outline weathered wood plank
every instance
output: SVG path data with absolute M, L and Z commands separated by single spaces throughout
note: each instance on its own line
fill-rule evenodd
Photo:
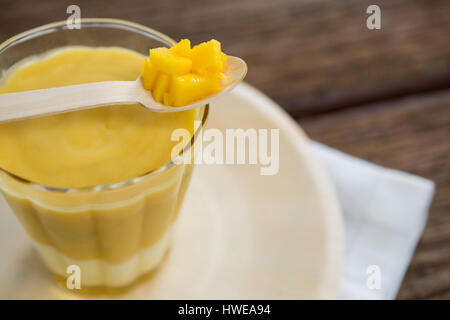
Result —
M 445 298 L 450 297 L 450 91 L 443 91 L 435 94 L 411 97 L 406 99 L 391 101 L 375 105 L 363 106 L 357 109 L 347 110 L 309 118 L 299 122 L 312 139 L 317 140 L 348 153 L 388 167 L 404 170 L 433 180 L 436 184 L 436 190 L 427 225 L 405 278 L 398 297 L 402 299 Z

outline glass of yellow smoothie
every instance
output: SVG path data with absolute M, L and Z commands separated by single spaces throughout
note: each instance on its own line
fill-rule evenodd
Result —
M 9 205 L 27 232 L 44 263 L 53 274 L 66 278 L 68 265 L 78 265 L 81 272 L 81 285 L 85 287 L 120 287 L 128 285 L 158 266 L 170 245 L 170 236 L 192 173 L 192 165 L 182 161 L 183 153 L 194 154 L 196 139 L 206 122 L 209 106 L 176 113 L 154 113 L 136 105 L 125 105 L 99 108 L 21 121 L 0 124 L 0 189 Z M 156 31 L 130 22 L 110 19 L 81 19 L 81 29 L 69 29 L 65 22 L 52 23 L 15 36 L 0 45 L 0 93 L 5 93 L 99 81 L 122 80 L 135 80 L 140 74 L 149 48 L 174 45 L 174 40 Z M 172 131 L 179 128 L 188 129 L 193 138 L 174 159 L 171 155 L 171 149 L 180 142 L 171 140 Z M 196 120 L 202 125 L 194 126 Z

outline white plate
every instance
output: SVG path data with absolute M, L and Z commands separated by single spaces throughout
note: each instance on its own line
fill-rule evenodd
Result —
M 341 215 L 335 194 L 327 175 L 313 155 L 306 137 L 296 123 L 276 104 L 249 85 L 243 84 L 212 107 L 208 128 L 256 128 L 280 128 L 280 167 L 278 175 L 264 176 L 259 174 L 260 165 L 199 165 L 196 170 L 175 230 L 173 244 L 163 264 L 150 279 L 137 285 L 117 298 L 158 299 L 273 299 L 336 298 L 339 284 L 343 247 L 343 233 Z M 80 298 L 79 294 L 68 291 L 59 286 L 43 267 L 31 247 L 30 242 L 15 217 L 6 206 L 4 199 L 0 199 L 0 298 L 6 299 L 19 298 Z

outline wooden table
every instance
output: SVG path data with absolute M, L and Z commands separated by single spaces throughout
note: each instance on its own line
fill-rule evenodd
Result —
M 83 17 L 110 17 L 130 20 L 155 28 L 177 39 L 188 37 L 197 42 L 214 37 L 221 41 L 225 51 L 244 58 L 249 64 L 248 82 L 269 95 L 291 114 L 312 138 L 348 153 L 382 165 L 410 172 L 433 180 L 436 184 L 436 193 L 430 212 L 428 223 L 398 295 L 399 299 L 419 299 L 450 298 L 450 33 L 450 2 L 446 0 L 348 0 L 344 1 L 332 0 L 231 0 L 223 1 L 201 0 L 189 1 L 159 0 L 121 1 L 117 0 L 101 1 L 77 0 Z M 8 1 L 2 0 L 0 15 L 0 40 L 35 26 L 67 18 L 66 7 L 74 1 Z M 366 26 L 366 8 L 374 2 L 381 7 L 381 30 L 368 30 Z

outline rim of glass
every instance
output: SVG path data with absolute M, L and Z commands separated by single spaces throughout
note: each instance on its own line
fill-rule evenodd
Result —
M 131 178 L 121 182 L 110 184 L 102 184 L 93 186 L 89 186 L 77 188 L 63 188 L 47 186 L 21 177 L 6 170 L 0 167 L 0 172 L 4 173 L 11 178 L 35 188 L 46 191 L 66 193 L 85 192 L 96 192 L 104 190 L 118 189 L 125 186 L 134 184 L 144 179 L 149 176 L 165 171 L 176 164 L 182 162 L 182 155 L 192 147 L 198 135 L 205 125 L 209 111 L 209 104 L 204 106 L 203 115 L 201 121 L 201 125 L 194 133 L 188 145 L 184 147 L 178 156 L 160 167 L 145 173 L 137 177 Z M 121 29 L 135 32 L 154 39 L 164 42 L 168 45 L 173 45 L 177 42 L 165 34 L 143 25 L 120 19 L 100 18 L 80 18 L 81 25 L 85 27 L 100 27 Z M 20 33 L 8 39 L 0 44 L 0 54 L 13 45 L 45 34 L 68 29 L 66 21 L 59 21 L 40 26 Z

